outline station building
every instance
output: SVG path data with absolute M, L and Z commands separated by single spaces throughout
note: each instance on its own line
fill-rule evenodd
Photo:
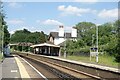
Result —
M 64 41 L 69 39 L 70 40 L 76 41 L 77 39 L 76 40 L 77 36 L 77 29 L 74 27 L 73 26 L 71 32 L 65 32 L 64 27 L 65 26 L 59 26 L 59 31 L 57 32 L 50 32 L 48 39 L 48 41 L 56 45 L 58 45 L 64 42 Z
M 33 48 L 33 53 L 38 54 L 46 55 L 51 56 L 58 56 L 59 54 L 59 52 L 60 46 L 58 46 L 53 44 L 45 43 L 41 43 L 43 44 L 38 44 L 30 46 L 31 47 Z

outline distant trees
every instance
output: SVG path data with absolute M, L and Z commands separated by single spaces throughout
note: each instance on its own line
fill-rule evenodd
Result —
M 20 30 L 16 31 L 13 35 L 12 33 L 10 41 L 11 43 L 24 42 L 29 42 L 35 44 L 42 43 L 46 41 L 46 38 L 44 38 L 48 35 L 44 34 L 44 32 L 43 31 L 39 32 L 33 32 L 33 33 L 27 30 L 28 29 L 22 29 L 24 30 Z
M 91 42 L 92 38 L 92 35 L 95 34 L 95 29 L 96 25 L 94 23 L 88 22 L 81 22 L 77 24 L 76 27 L 78 30 L 77 29 L 78 33 L 78 37 L 83 40 L 86 45 L 91 46 L 92 44 L 92 40 Z
M 14 42 L 12 43 L 17 42 L 25 42 L 25 38 L 32 32 L 30 32 L 26 29 L 22 29 L 24 30 L 19 30 L 15 32 L 15 33 L 11 35 L 11 40 L 10 38 L 11 41 L 9 42 Z

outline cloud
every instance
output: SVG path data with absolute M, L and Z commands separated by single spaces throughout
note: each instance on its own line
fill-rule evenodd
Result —
M 22 7 L 22 5 L 16 2 L 9 2 L 8 6 L 12 8 L 18 8 Z
M 50 32 L 54 32 L 58 31 L 57 27 L 55 30 L 55 28 L 48 31 Z
M 98 2 L 98 0 L 73 0 L 76 2 Z
M 56 20 L 50 19 L 46 19 L 48 20 L 43 21 L 43 24 L 46 25 L 55 25 L 55 26 L 59 25 L 63 25 L 64 24 Z
M 120 0 L 2 0 L 2 2 L 77 2 L 75 1 L 84 2 L 91 2 L 95 1 L 102 2 L 118 2 Z
M 105 9 L 100 12 L 99 12 L 98 16 L 102 18 L 117 18 L 118 16 L 118 9 L 117 8 L 108 10 Z
M 13 25 L 19 24 L 23 24 L 25 22 L 23 20 L 19 19 L 14 19 L 6 21 L 10 24 L 15 24 Z
M 65 6 L 63 5 L 59 6 L 58 5 L 58 10 L 62 11 L 65 10 Z
M 36 20 L 36 23 L 40 23 L 40 20 Z
M 14 31 L 10 31 L 9 30 L 10 34 L 14 34 L 16 32 Z
M 83 13 L 87 13 L 95 11 L 96 10 L 92 10 L 88 8 L 81 8 L 75 7 L 70 5 L 66 7 L 64 5 L 60 5 L 59 7 L 58 5 L 58 10 L 61 11 L 62 11 L 62 15 L 66 16 L 67 15 L 71 15 L 82 16 Z
M 10 34 L 13 34 L 18 30 L 28 29 L 28 27 L 24 26 L 22 27 L 20 27 L 14 30 L 10 30 L 10 32 L 9 30 Z
M 98 26 L 103 25 L 98 23 L 95 25 Z
M 30 26 L 23 26 L 21 27 L 20 27 L 14 30 L 10 30 L 10 32 L 9 30 L 10 34 L 14 34 L 16 32 L 14 31 L 26 29 L 31 32 L 36 32 L 36 31 L 40 32 L 42 30 L 38 29 L 34 28 L 36 27 Z

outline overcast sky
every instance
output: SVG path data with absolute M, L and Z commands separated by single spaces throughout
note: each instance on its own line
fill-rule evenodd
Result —
M 83 0 L 87 2 L 82 2 L 81 1 L 82 0 L 73 0 L 75 1 L 73 2 L 64 2 L 64 0 L 63 0 L 60 2 L 54 2 L 54 0 L 50 0 L 47 3 L 48 0 L 45 2 L 42 1 L 44 0 L 39 1 L 37 0 L 33 2 L 34 1 L 29 2 L 26 0 L 26 2 L 16 2 L 16 0 L 12 1 L 14 2 L 4 2 L 4 11 L 6 15 L 7 18 L 5 19 L 7 23 L 9 32 L 12 33 L 14 33 L 14 31 L 23 29 L 24 28 L 25 28 L 33 32 L 36 31 L 43 31 L 47 34 L 52 31 L 58 31 L 58 26 L 60 25 L 64 25 L 66 31 L 71 31 L 71 27 L 75 25 L 79 22 L 85 21 L 90 22 L 92 22 L 98 25 L 101 24 L 108 22 L 112 22 L 116 20 L 118 17 L 118 0 L 110 0 L 108 0 L 112 2 L 100 2 L 97 0 L 89 0 L 93 2 L 88 2 L 88 0 Z M 2 0 L 4 1 L 6 0 Z

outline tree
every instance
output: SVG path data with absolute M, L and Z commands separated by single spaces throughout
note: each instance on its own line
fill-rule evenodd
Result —
M 40 36 L 40 43 L 42 43 L 46 42 L 46 36 L 43 31 L 41 31 Z
M 117 36 L 118 40 L 117 40 L 116 53 L 115 58 L 117 62 L 120 62 L 120 20 L 117 20 L 115 23 L 116 26 L 118 27 L 117 32 Z
M 30 33 L 31 32 L 26 29 L 22 29 L 24 30 L 20 30 L 16 31 L 13 35 L 12 33 L 11 40 L 10 38 L 11 43 L 24 42 L 26 42 L 26 38 Z
M 119 44 L 120 40 L 120 35 L 119 37 L 120 32 L 119 29 L 117 30 L 118 25 L 120 25 L 120 21 L 116 20 L 118 21 L 112 23 L 110 22 L 103 24 L 98 26 L 98 38 L 99 52 L 104 52 L 110 55 L 111 56 L 115 55 L 116 59 L 116 61 L 120 61 L 120 42 Z M 77 42 L 68 41 L 67 44 L 67 48 L 68 52 L 77 52 L 75 51 L 89 53 L 89 48 L 94 46 L 92 46 L 92 44 L 96 45 L 96 25 L 94 23 L 88 22 L 81 22 L 77 24 L 76 27 L 78 30 L 78 34 L 79 40 L 78 38 Z M 93 37 L 94 39 L 91 38 Z
M 46 34 L 45 35 L 43 31 L 39 32 L 33 32 L 33 33 L 27 30 L 28 29 L 22 29 L 24 30 L 20 30 L 16 31 L 13 35 L 12 33 L 11 39 L 11 43 L 25 42 L 29 42 L 34 44 L 38 44 L 41 43 L 46 42 L 46 36 L 45 38 Z
M 95 34 L 95 29 L 96 25 L 94 23 L 88 22 L 81 22 L 77 24 L 76 27 L 78 32 L 76 33 L 78 33 L 78 37 L 83 40 L 86 45 L 91 46 L 92 44 L 92 35 Z
M 3 29 L 4 31 L 4 35 L 3 44 L 6 45 L 9 43 L 10 39 L 10 34 L 8 30 L 7 29 L 8 27 L 4 19 L 5 19 L 5 13 L 3 13 L 3 11 L 2 7 L 3 9 L 2 2 L 0 2 L 0 19 L 1 23 L 0 21 L 1 25 L 0 23 L 1 28 L 5 28 Z
M 5 23 L 4 26 L 4 45 L 5 45 L 9 44 L 10 40 L 10 34 L 7 28 L 9 27 L 6 25 L 6 22 L 3 23 Z
M 2 15 L 1 11 L 2 13 L 1 9 L 2 11 L 1 1 L 0 4 L 0 53 L 2 53 L 2 44 L 3 38 L 2 40 L 3 32 L 2 27 L 3 29 L 2 22 L 3 22 L 2 19 L 3 21 Z
M 26 42 L 30 42 L 36 44 L 40 43 L 40 32 L 36 32 L 29 34 L 26 38 Z

